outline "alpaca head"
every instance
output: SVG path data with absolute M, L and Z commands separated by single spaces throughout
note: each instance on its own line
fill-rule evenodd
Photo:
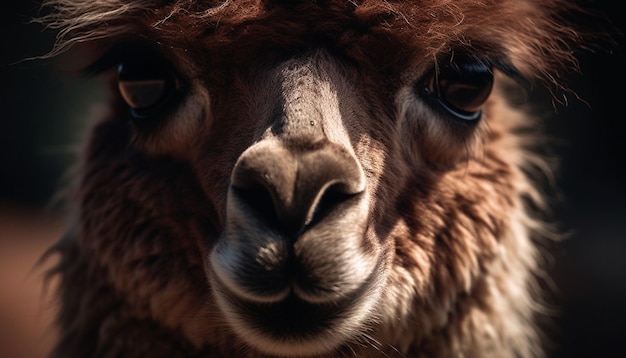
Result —
M 505 356 L 539 351 L 530 291 L 537 253 L 529 232 L 537 223 L 526 214 L 524 198 L 537 194 L 524 169 L 531 164 L 534 120 L 507 103 L 508 86 L 555 80 L 557 72 L 574 62 L 565 44 L 574 39 L 574 31 L 561 23 L 558 12 L 569 6 L 561 0 L 437 1 L 205 1 L 49 0 L 55 11 L 42 19 L 61 29 L 57 51 L 79 44 L 97 59 L 88 69 L 110 77 L 109 104 L 88 136 L 73 193 L 78 215 L 74 235 L 57 246 L 65 259 L 57 270 L 63 275 L 60 323 L 63 331 L 57 352 L 78 352 L 81 338 L 88 354 L 114 350 L 131 355 L 138 343 L 120 334 L 141 320 L 141 335 L 154 342 L 161 336 L 189 345 L 191 351 L 290 356 L 380 354 Z

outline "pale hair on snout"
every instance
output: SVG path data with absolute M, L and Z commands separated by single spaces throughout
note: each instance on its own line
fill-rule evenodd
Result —
M 555 91 L 566 91 L 559 75 L 577 67 L 573 52 L 583 37 L 565 20 L 576 5 L 564 0 L 350 1 L 208 0 L 46 0 L 47 13 L 37 20 L 60 32 L 49 57 L 74 50 L 86 59 L 85 72 L 108 78 L 109 93 L 106 105 L 84 140 L 67 199 L 73 215 L 67 235 L 46 254 L 61 256 L 49 274 L 60 277 L 57 325 L 60 332 L 52 357 L 542 357 L 545 353 L 543 332 L 538 322 L 543 310 L 537 277 L 544 270 L 541 248 L 550 228 L 532 212 L 548 207 L 532 173 L 542 172 L 548 165 L 535 149 L 544 143 L 540 123 L 528 106 L 514 105 L 509 95 L 543 84 Z

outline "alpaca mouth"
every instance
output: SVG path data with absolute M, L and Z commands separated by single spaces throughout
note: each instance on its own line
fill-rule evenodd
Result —
M 334 304 L 314 304 L 304 301 L 292 294 L 279 302 L 271 303 L 261 303 L 249 301 L 228 293 L 225 298 L 229 300 L 229 303 L 237 314 L 239 316 L 246 320 L 246 324 L 252 326 L 260 328 L 264 334 L 277 341 L 286 340 L 305 340 L 309 337 L 319 335 L 325 330 L 332 329 L 334 321 L 340 318 L 350 305 L 350 299 Z
M 378 301 L 386 278 L 383 268 L 384 262 L 382 256 L 370 274 L 357 289 L 336 300 L 321 302 L 313 302 L 299 296 L 293 288 L 279 300 L 268 302 L 251 300 L 234 292 L 215 274 L 211 275 L 211 282 L 217 302 L 236 334 L 247 343 L 266 353 L 280 355 L 295 355 L 308 356 L 331 352 L 354 337 L 364 331 L 365 321 L 372 319 L 375 305 Z

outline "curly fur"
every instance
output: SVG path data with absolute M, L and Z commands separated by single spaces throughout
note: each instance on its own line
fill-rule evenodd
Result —
M 519 81 L 559 84 L 559 72 L 577 65 L 569 46 L 580 39 L 560 16 L 574 7 L 566 0 L 323 1 L 51 0 L 44 4 L 53 10 L 38 20 L 60 31 L 53 55 L 82 44 L 98 55 L 111 44 L 129 39 L 158 44 L 158 50 L 192 83 L 189 97 L 163 125 L 147 135 L 128 125 L 129 116 L 112 80 L 111 104 L 88 136 L 71 197 L 76 209 L 75 227 L 50 251 L 62 257 L 51 273 L 60 276 L 58 324 L 61 332 L 53 357 L 161 356 L 166 357 L 264 357 L 271 353 L 285 356 L 542 357 L 542 337 L 535 317 L 541 310 L 539 292 L 532 292 L 541 260 L 535 238 L 546 226 L 530 215 L 524 203 L 528 197 L 541 207 L 544 201 L 527 173 L 540 159 L 531 149 L 542 141 L 533 118 L 507 102 L 508 75 Z M 379 278 L 369 292 L 355 301 L 370 303 L 359 316 L 329 333 L 340 341 L 317 348 L 272 348 L 265 336 L 245 335 L 246 329 L 228 309 L 219 265 L 209 262 L 223 246 L 236 245 L 242 234 L 232 227 L 250 224 L 251 238 L 267 234 L 246 221 L 248 211 L 234 223 L 233 194 L 228 192 L 238 161 L 270 136 L 273 98 L 283 98 L 284 118 L 309 109 L 310 104 L 299 104 L 295 91 L 310 91 L 323 101 L 312 112 L 311 127 L 324 126 L 324 136 L 358 162 L 367 195 L 354 209 L 367 211 L 355 226 L 364 231 L 363 243 L 324 241 L 337 227 L 320 232 L 322 246 L 343 248 L 362 259 L 353 260 L 322 248 L 307 248 L 311 252 L 327 254 L 332 264 L 353 263 L 351 267 L 317 268 L 325 275 L 338 275 L 337 285 L 344 288 L 360 280 L 351 270 L 360 265 Z M 504 61 L 478 127 L 471 134 L 444 125 L 414 94 L 414 83 L 450 52 Z M 287 119 L 274 134 L 295 141 L 304 135 Z M 262 246 L 266 265 L 281 258 Z M 293 90 L 292 78 L 312 81 Z M 342 126 L 329 122 L 341 116 Z M 353 224 L 337 217 L 341 226 Z

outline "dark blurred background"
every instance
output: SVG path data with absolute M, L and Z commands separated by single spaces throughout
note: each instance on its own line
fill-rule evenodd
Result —
M 626 123 L 626 58 L 623 48 L 624 14 L 618 1 L 588 1 L 588 8 L 603 12 L 606 17 L 582 24 L 589 29 L 614 32 L 615 45 L 597 42 L 608 50 L 580 53 L 581 74 L 572 75 L 566 84 L 583 100 L 568 95 L 568 104 L 550 107 L 551 118 L 546 122 L 550 133 L 560 141 L 551 150 L 561 157 L 557 180 L 560 191 L 555 193 L 555 216 L 560 228 L 571 235 L 555 249 L 551 270 L 556 288 L 554 297 L 556 324 L 551 331 L 557 348 L 550 357 L 626 357 L 626 194 Z M 66 171 L 75 158 L 74 149 L 86 125 L 84 119 L 91 109 L 86 100 L 100 95 L 96 81 L 77 78 L 63 56 L 55 60 L 20 61 L 26 58 L 45 54 L 54 42 L 55 34 L 27 21 L 38 12 L 36 2 L 25 0 L 5 4 L 0 12 L 4 50 L 0 55 L 0 226 L 0 358 L 38 358 L 47 350 L 54 333 L 47 325 L 51 314 L 46 296 L 41 296 L 41 272 L 31 269 L 38 257 L 63 231 L 63 213 L 49 203 L 63 181 Z M 531 95 L 539 99 L 547 93 L 539 89 Z M 544 99 L 544 105 L 551 106 L 549 99 Z

